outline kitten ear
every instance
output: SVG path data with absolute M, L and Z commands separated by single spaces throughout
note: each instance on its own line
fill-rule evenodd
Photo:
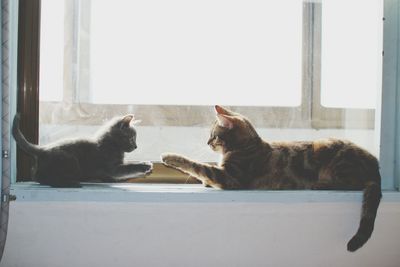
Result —
M 236 114 L 231 111 L 218 105 L 215 105 L 214 107 L 216 114 L 227 115 L 233 115 Z
M 122 128 L 127 127 L 129 127 L 130 124 L 133 119 L 134 121 L 134 115 L 132 114 L 130 114 L 125 116 L 121 119 L 120 123 L 120 127 Z
M 143 120 L 132 120 L 131 125 L 135 126 L 136 125 L 140 124 L 142 121 Z
M 232 129 L 234 126 L 234 119 L 231 117 L 226 115 L 218 114 L 217 113 L 217 117 L 218 125 L 220 126 L 228 129 Z

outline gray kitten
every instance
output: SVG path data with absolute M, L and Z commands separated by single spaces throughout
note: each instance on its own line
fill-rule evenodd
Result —
M 55 187 L 80 187 L 80 182 L 95 180 L 100 180 L 104 182 L 114 182 L 147 175 L 152 171 L 152 164 L 147 162 L 137 163 L 124 163 L 124 153 L 131 152 L 137 148 L 136 141 L 136 131 L 131 125 L 134 121 L 134 115 L 127 115 L 123 117 L 113 119 L 101 129 L 94 139 L 86 139 L 66 140 L 45 146 L 39 146 L 28 142 L 21 132 L 19 128 L 20 115 L 18 114 L 14 117 L 12 133 L 19 147 L 36 159 L 36 165 L 33 169 L 33 177 L 38 183 Z

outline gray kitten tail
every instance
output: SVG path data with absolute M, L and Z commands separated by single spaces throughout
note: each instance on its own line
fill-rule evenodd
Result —
M 19 128 L 20 116 L 21 115 L 17 113 L 13 119 L 12 134 L 18 146 L 27 153 L 31 155 L 36 156 L 42 152 L 42 151 L 38 145 L 32 144 L 26 140 L 26 139 L 22 133 Z

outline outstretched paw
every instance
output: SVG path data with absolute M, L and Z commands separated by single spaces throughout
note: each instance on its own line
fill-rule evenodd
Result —
M 152 173 L 153 168 L 153 164 L 150 162 L 144 162 L 140 163 L 140 171 L 144 173 L 146 175 L 148 175 Z
M 167 166 L 177 168 L 181 167 L 184 164 L 185 160 L 183 157 L 177 154 L 167 153 L 165 153 L 161 155 L 161 159 L 163 163 Z

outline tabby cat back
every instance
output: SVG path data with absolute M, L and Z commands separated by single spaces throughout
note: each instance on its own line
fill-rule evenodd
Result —
M 358 231 L 348 243 L 346 248 L 350 251 L 355 251 L 365 244 L 372 234 L 374 223 L 381 197 L 381 181 L 377 159 L 367 151 L 350 142 L 336 139 L 331 139 L 308 142 L 269 142 L 263 141 L 247 118 L 220 106 L 215 106 L 216 114 L 216 120 L 212 128 L 210 137 L 207 143 L 213 150 L 222 154 L 222 161 L 216 166 L 195 161 L 186 157 L 170 153 L 166 153 L 161 156 L 165 165 L 179 170 L 194 177 L 210 187 L 232 190 L 237 189 L 291 190 L 296 189 L 339 190 L 364 190 L 361 218 Z
M 152 171 L 152 164 L 147 162 L 133 163 L 128 163 L 124 162 L 124 153 L 131 152 L 137 148 L 136 141 L 136 131 L 132 125 L 135 124 L 134 115 L 128 115 L 111 120 L 97 133 L 95 137 L 88 139 L 64 140 L 45 146 L 40 146 L 29 143 L 22 134 L 19 128 L 19 124 L 20 116 L 17 114 L 14 118 L 12 132 L 18 146 L 27 153 L 35 158 L 35 165 L 32 171 L 32 178 L 39 183 L 56 187 L 80 187 L 80 182 L 86 181 L 99 180 L 105 182 L 111 182 L 122 181 L 130 178 L 143 177 Z

